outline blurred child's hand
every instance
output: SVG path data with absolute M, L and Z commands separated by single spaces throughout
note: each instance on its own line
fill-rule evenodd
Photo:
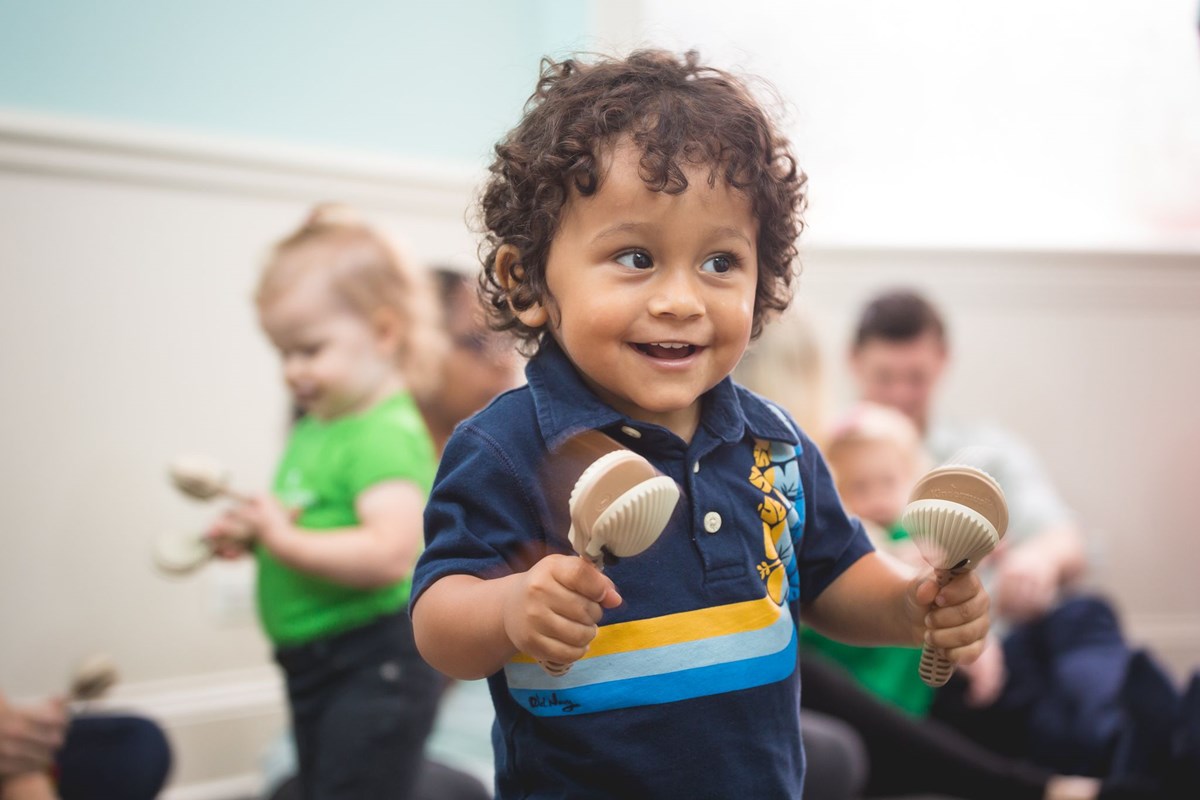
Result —
M 217 557 L 230 560 L 239 558 L 247 554 L 255 538 L 254 531 L 246 521 L 237 513 L 237 509 L 226 509 L 213 523 L 205 533 L 205 538 L 209 540 L 212 550 Z
M 974 570 L 953 578 L 946 586 L 939 588 L 934 575 L 928 572 L 914 579 L 910 584 L 907 596 L 907 611 L 910 621 L 916 629 L 924 629 L 924 642 L 942 651 L 952 663 L 965 664 L 974 662 L 983 651 L 990 624 L 988 614 L 990 602 Z
M 555 554 L 542 559 L 526 572 L 507 597 L 503 611 L 503 622 L 506 635 L 519 651 L 537 660 L 565 664 L 573 663 L 583 657 L 595 636 L 604 609 L 616 607 L 622 601 L 612 582 L 584 558 Z
M 46 768 L 63 742 L 68 721 L 65 704 L 62 699 L 58 698 L 23 707 L 8 706 L 4 696 L 0 693 L 0 783 L 11 777 Z
M 1030 621 L 1044 615 L 1056 601 L 1059 579 L 1059 572 L 1054 562 L 1027 548 L 1016 547 L 1006 552 L 998 559 L 996 574 L 996 609 L 998 614 L 1018 622 Z
M 966 701 L 969 706 L 979 708 L 990 706 L 999 698 L 1007 679 L 1007 674 L 1002 647 L 996 637 L 989 635 L 982 653 L 974 663 L 963 665 L 962 674 L 969 682 L 966 694 Z
M 288 509 L 272 494 L 259 494 L 251 497 L 243 504 L 232 509 L 232 513 L 251 532 L 253 537 L 271 552 L 276 553 L 285 539 L 294 533 L 294 522 L 296 513 Z

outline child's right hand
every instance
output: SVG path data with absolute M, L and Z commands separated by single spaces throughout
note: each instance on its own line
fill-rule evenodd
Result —
M 505 633 L 517 650 L 539 661 L 570 665 L 583 657 L 596 634 L 604 609 L 617 607 L 622 601 L 611 580 L 584 558 L 555 554 L 541 559 L 517 581 L 506 599 L 502 614 Z
M 239 558 L 249 552 L 254 539 L 254 532 L 243 518 L 233 509 L 226 509 L 213 523 L 204 534 L 217 557 L 230 560 Z

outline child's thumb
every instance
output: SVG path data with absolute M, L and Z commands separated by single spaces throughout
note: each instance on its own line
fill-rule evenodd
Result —
M 609 584 L 602 599 L 599 604 L 604 608 L 609 609 L 618 607 L 623 603 L 623 599 L 617 591 L 614 584 L 608 578 Z
M 604 608 L 614 608 L 620 605 L 623 601 L 612 580 L 588 559 L 582 558 L 570 560 L 574 568 L 572 572 L 576 577 L 572 579 L 572 589 L 596 601 Z
M 933 574 L 927 574 L 916 579 L 913 586 L 912 595 L 914 604 L 919 607 L 927 607 L 932 605 L 941 587 Z

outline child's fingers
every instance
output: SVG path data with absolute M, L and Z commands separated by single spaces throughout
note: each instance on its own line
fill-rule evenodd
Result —
M 60 697 L 54 697 L 26 709 L 26 717 L 39 731 L 51 737 L 60 740 L 68 721 L 68 715 L 65 701 Z
M 583 623 L 564 617 L 552 615 L 535 623 L 535 634 L 549 642 L 553 642 L 574 649 L 585 650 L 595 638 L 597 631 L 597 625 Z
M 526 577 L 524 593 L 526 612 L 534 621 L 550 616 L 563 617 L 584 625 L 595 625 L 603 613 L 597 601 L 575 590 L 576 575 L 582 564 L 595 571 L 578 557 L 554 554 L 546 557 L 531 569 Z
M 988 612 L 990 601 L 988 595 L 983 591 L 977 575 L 970 571 L 952 580 L 938 591 L 931 609 L 925 617 L 926 630 L 925 639 L 928 644 L 944 652 L 949 659 L 956 663 L 969 663 L 975 660 L 982 651 L 989 627 Z
M 549 637 L 540 637 L 532 640 L 525 652 L 540 661 L 566 665 L 572 664 L 583 658 L 587 652 L 587 646 L 574 646 Z
M 584 558 L 569 558 L 564 561 L 558 562 L 554 574 L 560 584 L 571 591 L 605 607 L 613 607 L 621 602 L 620 596 L 611 580 Z
M 948 607 L 961 604 L 974 597 L 982 596 L 986 599 L 986 594 L 982 590 L 982 585 L 977 574 L 972 570 L 951 579 L 936 595 L 933 601 L 937 607 Z
M 954 661 L 964 660 L 963 656 L 956 657 L 953 653 L 970 654 L 969 660 L 973 661 L 982 650 L 989 627 L 988 618 L 984 615 L 948 627 L 938 626 L 934 620 L 929 620 L 930 624 L 926 631 L 925 642 L 944 652 Z M 953 609 L 943 609 L 938 612 L 953 611 Z
M 25 729 L 27 741 L 32 745 L 41 749 L 57 749 L 64 741 L 65 722 L 46 719 L 28 719 L 29 723 Z
M 912 604 L 917 610 L 921 610 L 932 605 L 940 590 L 939 586 L 932 571 L 927 571 L 912 581 L 909 591 Z
M 977 639 L 971 643 L 960 647 L 954 647 L 946 649 L 942 651 L 950 661 L 956 664 L 971 664 L 977 661 L 985 648 L 984 642 Z
M 245 555 L 248 551 L 246 544 L 239 542 L 234 542 L 227 540 L 219 540 L 215 543 L 213 553 L 220 558 L 227 560 L 235 560 Z
M 248 530 L 243 526 L 223 526 L 219 528 L 214 526 L 205 532 L 204 536 L 214 553 L 223 558 L 235 557 L 247 551 L 253 538 L 253 532 Z
M 931 608 L 926 618 L 926 627 L 943 628 L 949 628 L 960 625 L 979 618 L 986 619 L 990 604 L 989 596 L 982 591 L 967 597 L 944 605 L 937 603 Z M 948 586 L 938 595 L 939 599 L 945 596 Z

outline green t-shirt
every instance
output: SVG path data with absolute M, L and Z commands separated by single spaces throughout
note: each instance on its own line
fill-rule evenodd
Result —
M 934 689 L 926 685 L 919 676 L 920 649 L 897 647 L 864 647 L 844 644 L 827 638 L 809 628 L 803 628 L 800 639 L 802 652 L 817 654 L 842 666 L 866 689 L 878 697 L 915 716 L 922 716 L 927 713 L 933 699 Z M 902 528 L 896 527 L 888 532 L 892 542 L 908 539 L 909 535 Z
M 303 509 L 296 526 L 308 535 L 334 535 L 324 531 L 360 525 L 355 509 L 355 498 L 366 489 L 388 480 L 411 481 L 427 496 L 437 467 L 434 447 L 412 396 L 400 392 L 363 413 L 327 421 L 305 416 L 294 427 L 276 475 L 274 492 L 286 507 Z M 299 572 L 281 563 L 264 548 L 258 546 L 258 605 L 263 627 L 275 645 L 295 645 L 358 626 L 405 606 L 411 586 L 411 577 L 377 589 L 353 588 Z

